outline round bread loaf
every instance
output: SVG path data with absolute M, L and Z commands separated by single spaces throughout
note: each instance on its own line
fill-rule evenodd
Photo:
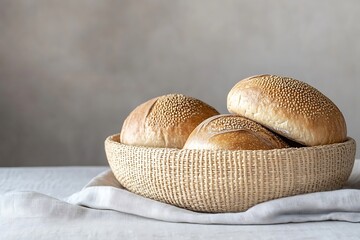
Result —
M 227 105 L 229 112 L 239 114 L 257 122 L 279 134 L 296 142 L 309 146 L 322 145 L 346 141 L 347 133 L 345 120 L 341 112 L 333 102 L 315 88 L 303 82 L 287 77 L 283 77 L 272 75 L 259 75 L 242 80 L 234 86 L 228 94 Z
M 253 121 L 238 115 L 223 114 L 211 117 L 199 124 L 190 135 L 184 146 L 184 149 L 208 149 L 215 150 L 219 149 L 228 150 L 265 150 L 288 147 L 288 145 L 279 137 L 259 124 Z
M 214 108 L 203 102 L 197 99 L 179 94 L 169 94 L 152 99 L 140 105 L 131 112 L 124 122 L 121 130 L 120 139 L 122 143 L 130 145 L 154 147 L 182 148 L 188 137 L 195 127 L 204 120 L 212 116 L 219 114 Z

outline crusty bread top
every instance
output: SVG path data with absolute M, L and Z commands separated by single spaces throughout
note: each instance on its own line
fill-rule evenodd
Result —
M 340 111 L 332 101 L 312 86 L 301 81 L 287 77 L 283 77 L 272 75 L 258 75 L 242 80 L 235 85 L 228 94 L 227 104 L 228 110 L 232 113 L 240 114 L 265 126 L 281 135 L 299 143 L 310 146 L 327 144 L 345 141 L 347 135 L 345 119 Z
M 219 114 L 214 108 L 203 102 L 197 99 L 180 94 L 168 94 L 150 100 L 142 104 L 133 110 L 125 120 L 121 130 L 120 139 L 122 143 L 132 145 L 155 147 L 182 148 L 187 138 L 194 128 L 206 118 Z
M 214 149 L 235 150 L 265 150 L 288 147 L 288 145 L 280 138 L 259 124 L 253 121 L 238 115 L 223 114 L 211 117 L 199 124 L 190 135 L 184 146 L 184 149 L 209 149 L 216 150 Z

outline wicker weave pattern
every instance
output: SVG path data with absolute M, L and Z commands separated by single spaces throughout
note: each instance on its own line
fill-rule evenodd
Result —
M 208 212 L 234 212 L 243 211 L 261 202 L 282 197 L 305 193 L 338 189 L 343 186 L 351 172 L 355 158 L 355 141 L 350 138 L 344 143 L 314 147 L 253 151 L 249 150 L 243 151 L 213 150 L 184 150 L 160 148 L 135 147 L 119 143 L 119 135 L 107 137 L 105 144 L 106 154 L 111 168 L 119 182 L 130 191 L 146 197 L 195 211 Z

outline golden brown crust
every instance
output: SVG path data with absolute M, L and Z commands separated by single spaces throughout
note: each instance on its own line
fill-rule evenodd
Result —
M 229 150 L 266 150 L 278 148 L 284 148 L 288 146 L 283 140 L 259 124 L 253 121 L 237 115 L 224 114 L 211 117 L 199 124 L 190 135 L 184 146 L 184 149 L 210 149 L 214 150 L 218 149 Z
M 281 135 L 292 140 L 305 145 L 311 146 L 342 142 L 346 140 L 347 133 L 345 120 L 342 114 L 335 104 L 318 90 L 307 84 L 298 80 L 286 77 L 282 77 L 273 75 L 261 75 L 248 78 L 241 81 L 234 86 L 228 94 L 227 105 L 229 112 L 244 116 L 261 124 Z
M 203 102 L 197 99 L 179 94 L 169 94 L 152 99 L 140 105 L 131 112 L 124 122 L 121 132 L 120 139 L 122 143 L 131 145 L 155 147 L 182 148 L 189 135 L 198 124 L 209 117 L 219 114 L 214 108 Z

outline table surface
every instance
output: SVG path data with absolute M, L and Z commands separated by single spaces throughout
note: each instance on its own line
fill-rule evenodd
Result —
M 95 219 L 90 229 L 82 223 L 81 219 L 74 219 L 70 221 L 54 220 L 45 223 L 46 219 L 24 218 L 13 220 L 0 220 L 0 232 L 5 233 L 6 239 L 17 239 L 17 229 L 21 228 L 23 234 L 28 234 L 37 239 L 143 239 L 257 239 L 360 239 L 360 224 L 334 221 L 301 223 L 266 225 L 207 225 L 163 222 L 108 210 L 108 214 L 115 215 L 116 221 L 108 222 L 105 218 Z M 0 196 L 6 192 L 17 191 L 35 191 L 61 199 L 78 191 L 96 175 L 108 169 L 107 167 L 30 167 L 28 168 L 0 168 Z M 41 228 L 38 224 L 46 224 L 46 232 Z

